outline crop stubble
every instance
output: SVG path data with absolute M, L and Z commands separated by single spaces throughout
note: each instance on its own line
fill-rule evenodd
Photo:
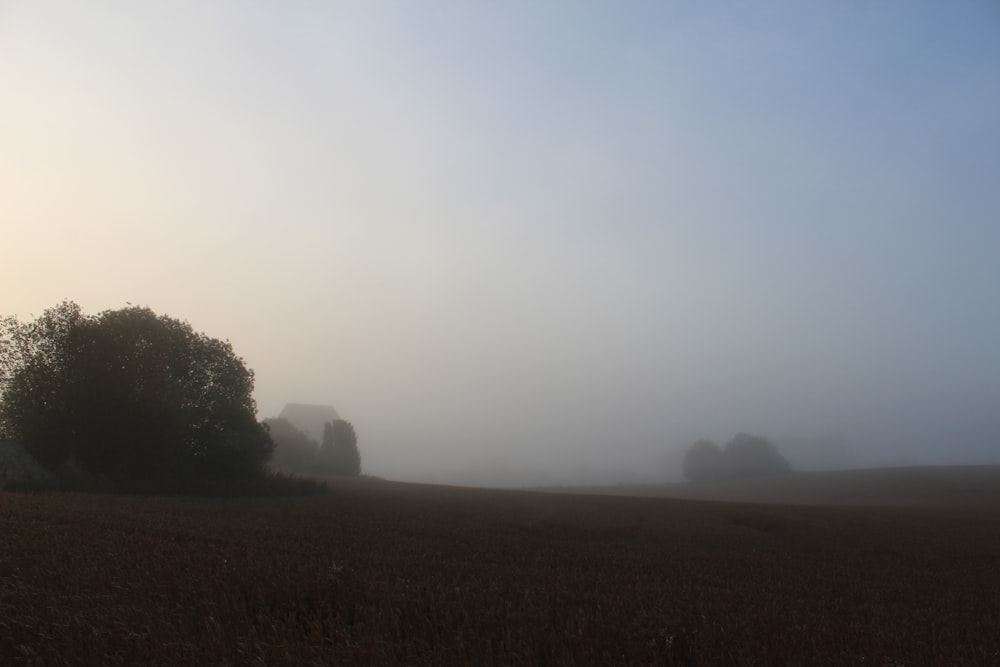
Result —
M 371 481 L 335 484 L 327 497 L 262 500 L 0 494 L 0 664 L 521 664 L 789 664 L 947 665 L 1000 664 L 1000 513 L 984 509 L 816 508 L 455 489 Z

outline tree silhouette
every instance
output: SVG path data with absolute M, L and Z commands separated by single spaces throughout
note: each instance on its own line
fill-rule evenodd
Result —
M 263 422 L 268 429 L 271 437 L 275 444 L 275 450 L 271 460 L 272 467 L 288 472 L 307 473 L 314 471 L 319 451 L 319 445 L 312 439 L 288 420 L 283 418 L 270 418 Z
M 700 482 L 781 474 L 790 471 L 789 463 L 769 440 L 763 437 L 740 432 L 721 449 L 714 442 L 702 439 L 695 442 L 686 452 L 684 463 L 684 474 L 686 479 L 693 482 Z
M 723 476 L 722 452 L 715 442 L 705 439 L 699 439 L 686 452 L 684 462 L 684 477 L 690 481 L 700 482 L 718 479 Z
M 360 453 L 357 444 L 357 437 L 354 427 L 350 422 L 340 419 L 325 423 L 323 441 L 320 447 L 320 459 L 325 471 L 333 474 L 347 476 L 358 476 L 361 471 Z
M 745 433 L 740 433 L 727 443 L 723 451 L 723 456 L 729 477 L 751 477 L 778 474 L 788 472 L 790 468 L 788 461 L 782 456 L 776 447 L 766 438 Z
M 106 311 L 96 316 L 85 316 L 74 302 L 62 302 L 33 322 L 23 323 L 12 317 L 0 321 L 0 428 L 5 436 L 19 440 L 38 461 L 51 470 L 70 459 L 78 461 L 87 471 L 117 479 L 204 477 L 242 478 L 262 475 L 274 445 L 266 430 L 256 419 L 256 405 L 252 397 L 253 373 L 233 351 L 230 344 L 196 332 L 186 323 L 137 306 Z

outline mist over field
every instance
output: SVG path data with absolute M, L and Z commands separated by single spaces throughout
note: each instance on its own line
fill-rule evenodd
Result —
M 701 3 L 502 3 L 496 4 L 164 2 L 85 4 L 15 1 L 0 6 L 0 314 L 31 318 L 66 298 L 93 312 L 140 303 L 231 343 L 255 374 L 259 418 L 276 417 L 287 402 L 330 404 L 356 427 L 364 472 L 395 479 L 509 485 L 614 483 L 680 479 L 683 449 L 702 436 L 723 443 L 740 431 L 772 438 L 795 468 L 1000 463 L 1000 10 L 995 2 L 775 3 L 707 8 Z

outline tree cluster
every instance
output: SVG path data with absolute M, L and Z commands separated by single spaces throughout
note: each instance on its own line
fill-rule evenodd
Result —
M 275 445 L 274 452 L 270 462 L 271 466 L 278 470 L 289 473 L 307 473 L 314 470 L 319 444 L 287 419 L 283 418 L 268 418 L 263 421 Z
M 766 476 L 786 473 L 790 471 L 789 463 L 772 443 L 764 437 L 743 433 L 739 433 L 722 448 L 713 441 L 702 439 L 695 442 L 686 452 L 684 462 L 684 477 L 690 481 L 698 482 Z
M 88 316 L 73 302 L 63 302 L 30 323 L 8 317 L 0 321 L 0 436 L 18 440 L 42 465 L 51 470 L 72 461 L 88 473 L 118 480 L 206 478 L 244 479 L 263 476 L 274 445 L 270 436 L 256 418 L 256 406 L 252 394 L 255 377 L 229 343 L 195 332 L 188 323 L 155 313 L 146 307 L 129 307 Z
M 323 443 L 319 444 L 287 419 L 281 418 L 265 419 L 265 423 L 275 444 L 275 450 L 272 462 L 274 467 L 284 471 L 305 474 L 356 476 L 361 473 L 361 461 L 355 428 L 350 422 L 340 419 L 324 423 Z
M 357 444 L 357 436 L 352 423 L 339 419 L 324 424 L 324 436 L 319 452 L 320 469 L 331 474 L 349 476 L 360 476 L 361 468 L 360 453 Z

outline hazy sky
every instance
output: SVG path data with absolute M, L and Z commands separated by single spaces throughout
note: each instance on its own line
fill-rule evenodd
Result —
M 862 462 L 1000 462 L 1000 5 L 993 1 L 799 2 L 183 2 L 56 2 L 0 1 L 0 313 L 28 318 L 68 297 L 90 312 L 142 303 L 231 343 L 256 372 L 261 417 L 276 415 L 286 401 L 331 403 L 358 428 L 365 470 L 390 477 L 418 477 L 432 470 L 500 464 L 561 470 L 581 465 L 655 473 L 663 454 L 703 435 L 724 441 L 742 429 L 776 437 L 842 433 Z

